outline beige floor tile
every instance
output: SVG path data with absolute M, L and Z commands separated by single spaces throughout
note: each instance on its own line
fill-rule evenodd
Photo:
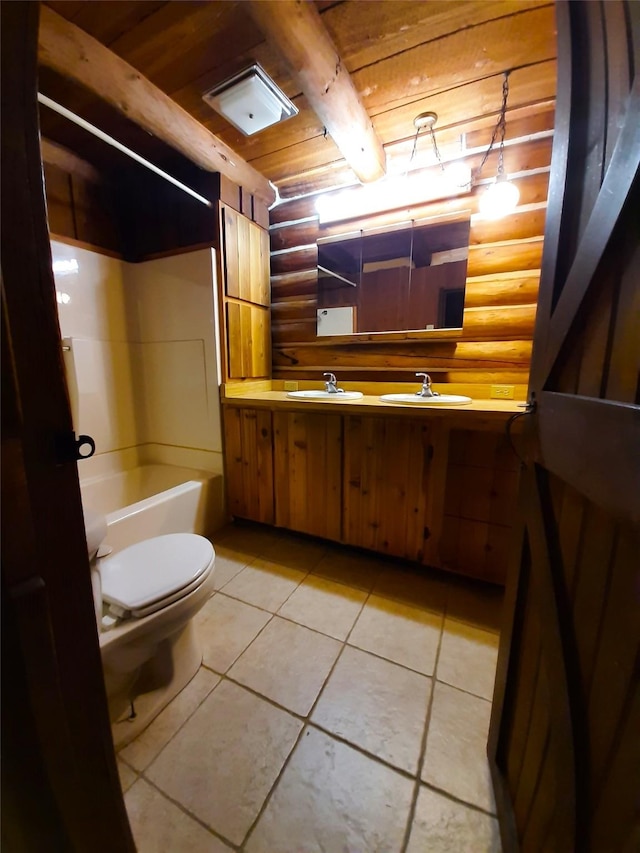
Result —
M 304 733 L 267 806 L 245 846 L 246 853 L 292 853 L 297 850 L 306 853 L 330 853 L 382 851 L 393 853 L 400 850 L 408 816 L 413 788 L 412 782 L 394 771 L 320 732 L 311 728 Z
M 276 616 L 251 646 L 238 660 L 229 672 L 229 676 L 285 707 L 303 716 L 309 712 L 329 673 L 342 645 L 335 640 L 296 624 L 291 623 Z
M 384 564 L 374 555 L 346 550 L 337 546 L 329 545 L 325 554 L 316 566 L 312 570 L 314 574 L 354 587 L 370 592 Z
M 416 774 L 431 687 L 431 679 L 402 667 L 354 648 L 347 647 L 341 656 L 312 715 L 312 721 L 369 752 L 412 774 Z
M 296 569 L 276 564 L 259 558 L 250 565 L 246 567 L 225 586 L 224 592 L 228 595 L 272 612 L 276 612 L 282 605 L 305 577 L 305 573 Z
M 448 618 L 445 621 L 437 677 L 441 681 L 487 699 L 492 700 L 499 641 L 499 636 L 493 632 L 486 631 Z
M 298 570 L 306 573 L 312 569 L 326 553 L 326 545 L 320 541 L 298 536 L 292 533 L 284 532 L 281 537 L 267 543 L 260 553 L 260 557 L 264 560 L 276 563 L 281 566 Z
M 373 590 L 373 594 L 390 598 L 405 604 L 411 605 L 443 613 L 446 602 L 447 584 L 441 578 L 426 570 L 422 571 L 405 569 L 398 566 L 393 566 L 382 571 L 375 584 Z
M 165 797 L 145 780 L 140 778 L 126 795 L 125 802 L 138 853 L 153 853 L 185 851 L 192 853 L 225 853 L 231 849 Z
M 122 750 L 121 754 L 130 765 L 140 771 L 144 770 L 165 746 L 182 725 L 187 720 L 220 680 L 219 676 L 202 667 L 189 683 L 137 738 Z
M 498 824 L 496 819 L 461 804 L 454 802 L 443 796 L 426 788 L 421 788 L 419 795 L 407 853 L 500 853 L 501 849 Z
M 427 740 L 425 760 L 422 771 L 422 779 L 433 786 L 445 791 L 464 801 L 478 806 L 487 811 L 496 812 L 486 750 L 491 710 L 491 703 L 486 700 L 466 693 L 444 684 L 436 683 Z
M 353 626 L 367 596 L 367 592 L 348 587 L 343 584 L 336 583 L 317 576 L 309 575 L 279 610 L 279 615 L 343 641 Z
M 118 758 L 117 761 L 117 767 L 121 785 L 122 792 L 125 793 L 131 787 L 138 777 L 137 773 L 133 771 L 130 767 Z
M 433 674 L 443 618 L 440 614 L 403 604 L 383 597 L 371 595 L 358 619 L 349 639 L 349 644 L 378 655 L 427 675 Z
M 293 717 L 231 682 L 223 681 L 208 697 L 149 768 L 146 775 L 165 792 L 204 822 L 235 844 L 240 844 L 255 819 L 293 746 L 301 728 L 301 723 Z
M 247 565 L 251 563 L 256 559 L 255 555 L 232 548 L 230 548 L 223 544 L 214 543 L 216 558 L 214 576 L 214 588 L 217 590 L 221 589 L 231 580 Z
M 457 579 L 450 587 L 447 604 L 447 617 L 466 623 L 485 630 L 499 632 L 501 626 L 503 599 L 503 589 L 485 584 L 474 584 Z
M 203 650 L 203 664 L 223 674 L 253 640 L 271 618 L 268 613 L 228 597 L 221 593 L 217 593 L 205 605 L 195 618 L 196 626 Z

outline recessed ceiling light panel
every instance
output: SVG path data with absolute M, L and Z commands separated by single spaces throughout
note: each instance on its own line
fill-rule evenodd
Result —
M 222 115 L 235 127 L 246 136 L 251 135 L 297 114 L 298 110 L 295 106 L 277 86 L 260 65 L 256 63 L 218 85 L 203 95 L 205 102 Z

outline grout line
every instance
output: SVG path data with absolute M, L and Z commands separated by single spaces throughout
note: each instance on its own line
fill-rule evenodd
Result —
M 434 675 L 434 686 L 436 682 L 440 684 L 444 685 L 452 689 L 454 689 L 474 698 L 487 702 L 491 705 L 493 700 L 488 698 L 479 694 L 473 693 L 472 691 L 462 688 L 457 685 L 452 684 L 439 678 L 437 680 Z
M 424 787 L 429 789 L 451 801 L 489 817 L 497 818 L 497 813 L 489 811 L 478 805 L 461 799 L 447 790 L 440 788 L 433 784 L 419 780 L 420 784 Z
M 442 614 L 439 640 L 435 658 L 431 689 L 427 706 L 427 710 L 420 751 L 416 772 L 413 796 L 408 816 L 404 839 L 400 849 L 400 853 L 406 853 L 413 827 L 420 788 L 420 781 L 426 755 L 426 750 L 436 684 L 437 680 L 437 670 L 442 644 L 447 607 L 447 596 Z
M 346 644 L 342 642 L 341 647 L 331 667 L 326 676 L 320 689 L 307 714 L 304 718 L 294 715 L 303 720 L 303 725 L 299 735 L 295 743 L 285 761 L 278 775 L 265 799 L 259 812 L 244 838 L 242 846 L 246 844 L 251 834 L 254 830 L 267 807 L 275 791 L 280 780 L 305 732 L 308 728 L 310 718 L 323 692 L 326 685 L 331 677 L 344 650 Z
M 166 748 L 174 739 L 188 721 L 193 717 L 196 712 L 206 700 L 214 691 L 220 682 L 217 682 L 206 694 L 193 710 L 179 726 L 166 743 L 159 750 L 142 770 L 137 769 L 123 758 L 120 752 L 116 753 L 127 765 L 139 775 L 144 774 Z M 193 681 L 197 676 L 199 671 L 205 666 L 201 663 L 199 669 L 191 680 L 162 710 L 157 716 L 153 718 L 146 728 L 141 731 L 131 742 L 122 748 L 123 750 L 136 741 L 146 732 L 150 729 L 153 724 L 161 715 L 184 691 Z M 206 668 L 210 672 L 214 671 Z M 217 672 L 213 674 L 219 675 Z
M 235 851 L 239 851 L 241 846 L 231 841 L 207 824 L 194 813 L 189 810 L 179 801 L 170 796 L 151 779 L 142 774 L 139 778 L 143 778 L 145 782 L 159 792 L 163 798 L 169 801 L 180 809 L 186 815 L 200 825 L 212 835 L 222 841 Z

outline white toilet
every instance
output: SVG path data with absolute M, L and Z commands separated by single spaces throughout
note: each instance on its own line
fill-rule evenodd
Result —
M 192 678 L 200 666 L 202 655 L 192 620 L 213 592 L 215 552 L 210 542 L 198 534 L 182 533 L 165 535 L 142 541 L 111 555 L 99 556 L 100 546 L 106 535 L 105 517 L 85 508 L 84 513 L 102 660 L 115 747 L 123 746 L 135 737 Z

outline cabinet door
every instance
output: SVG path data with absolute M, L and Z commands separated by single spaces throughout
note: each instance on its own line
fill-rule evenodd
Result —
M 439 566 L 493 582 L 504 583 L 506 574 L 509 544 L 517 502 L 519 475 L 519 463 L 506 438 L 502 433 L 456 429 L 451 432 L 442 531 L 439 547 Z
M 344 477 L 344 541 L 353 545 L 414 560 L 422 560 L 428 497 L 429 460 L 431 455 L 430 429 L 427 423 L 410 420 L 374 417 L 350 417 L 345 418 Z
M 270 253 L 268 232 L 227 206 L 222 206 L 224 248 L 225 292 L 226 296 L 265 306 L 269 306 L 270 296 Z
M 270 323 L 269 311 L 261 306 L 230 301 L 226 303 L 227 317 L 228 355 L 228 375 L 231 379 L 268 377 L 270 373 Z
M 291 412 L 274 412 L 274 456 L 276 511 L 276 522 L 278 526 L 334 540 L 341 540 L 342 459 L 342 416 L 315 413 Z
M 272 429 L 272 417 L 270 411 L 223 406 L 223 415 L 225 438 L 225 466 L 228 509 L 231 514 L 237 517 L 273 524 L 274 516 Z

